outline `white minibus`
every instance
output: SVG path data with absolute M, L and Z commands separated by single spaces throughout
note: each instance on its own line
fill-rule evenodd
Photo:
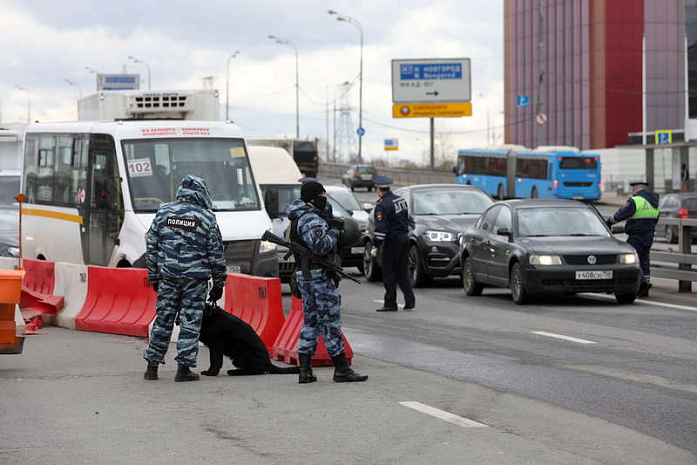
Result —
M 275 245 L 260 240 L 263 232 L 272 228 L 248 158 L 246 144 L 238 127 L 231 123 L 166 120 L 130 120 L 105 122 L 43 123 L 29 125 L 26 129 L 22 189 L 28 198 L 23 207 L 23 244 L 25 257 L 54 261 L 118 267 L 144 267 L 145 236 L 156 212 L 162 204 L 173 201 L 182 178 L 187 174 L 200 175 L 206 182 L 214 202 L 214 209 L 226 248 L 225 255 L 229 271 L 265 276 L 278 276 L 278 265 Z

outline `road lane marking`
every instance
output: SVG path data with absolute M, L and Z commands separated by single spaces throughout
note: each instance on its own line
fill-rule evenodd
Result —
M 582 344 L 596 344 L 596 342 L 577 338 L 558 334 L 541 331 L 533 331 L 530 333 L 534 334 L 565 340 Z
M 697 307 L 692 307 L 683 305 L 667 303 L 665 302 L 651 301 L 642 299 L 638 299 L 633 303 L 638 304 L 651 305 L 688 311 L 697 312 Z M 600 298 L 606 300 L 616 300 L 614 296 L 605 295 L 603 294 L 589 293 L 584 295 Z
M 409 402 L 398 402 L 402 405 L 442 420 L 455 424 L 462 427 L 472 428 L 485 427 L 489 426 L 442 410 L 441 410 L 419 402 L 407 401 Z
M 384 304 L 383 300 L 373 300 L 373 302 L 380 304 Z M 399 308 L 403 309 L 404 308 L 404 304 L 397 304 Z

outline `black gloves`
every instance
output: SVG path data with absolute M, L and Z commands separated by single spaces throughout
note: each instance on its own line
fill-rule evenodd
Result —
M 148 279 L 149 282 L 153 290 L 157 293 L 159 288 L 159 281 L 156 281 Z
M 344 220 L 340 218 L 333 218 L 335 217 L 328 219 L 328 223 L 331 229 L 342 231 L 344 230 Z
M 610 228 L 611 228 L 614 223 L 613 219 L 614 218 L 610 217 L 606 219 L 605 222 L 609 229 Z
M 214 287 L 210 290 L 209 295 L 209 301 L 214 302 L 218 301 L 222 296 L 223 291 L 223 287 Z

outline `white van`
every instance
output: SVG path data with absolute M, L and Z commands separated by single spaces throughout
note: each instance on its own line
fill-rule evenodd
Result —
M 301 182 L 298 180 L 303 176 L 292 157 L 285 149 L 278 147 L 249 145 L 248 148 L 249 156 L 252 167 L 265 199 L 270 195 L 276 196 L 279 201 L 268 203 L 277 205 L 276 211 L 267 211 L 272 220 L 272 232 L 282 238 L 289 224 L 286 211 L 290 203 L 300 197 Z M 289 260 L 282 260 L 288 250 L 279 246 L 278 251 L 279 258 L 279 275 L 283 281 L 289 279 L 294 264 L 291 256 Z
M 206 179 L 225 246 L 225 254 L 228 271 L 271 277 L 278 276 L 276 245 L 261 240 L 261 235 L 272 227 L 248 158 L 246 143 L 238 127 L 230 123 L 162 120 L 130 121 L 57 123 L 32 124 L 26 128 L 22 189 L 27 198 L 22 210 L 24 225 L 22 238 L 25 257 L 84 264 L 123 267 L 144 267 L 145 238 L 156 212 L 162 204 L 173 201 L 182 178 L 189 173 Z

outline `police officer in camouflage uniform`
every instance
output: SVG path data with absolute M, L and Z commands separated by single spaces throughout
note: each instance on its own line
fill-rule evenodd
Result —
M 311 358 L 316 350 L 320 333 L 335 367 L 334 382 L 361 382 L 367 380 L 368 376 L 362 376 L 354 372 L 347 363 L 341 326 L 340 307 L 341 299 L 338 289 L 338 278 L 311 260 L 295 272 L 303 303 L 304 323 L 300 334 L 298 351 L 300 366 L 299 384 L 310 383 L 317 381 L 312 371 Z M 327 218 L 326 208 L 327 200 L 325 189 L 319 182 L 312 181 L 302 184 L 301 197 L 290 204 L 288 208 L 288 217 L 291 221 L 290 241 L 304 246 L 317 256 L 330 259 L 336 252 L 336 245 L 342 229 L 342 222 Z
M 203 178 L 187 174 L 177 192 L 176 201 L 162 206 L 157 213 L 147 234 L 147 249 L 146 262 L 148 278 L 158 295 L 156 309 L 157 315 L 152 328 L 149 345 L 143 357 L 149 362 L 144 378 L 156 381 L 158 365 L 163 361 L 169 345 L 175 319 L 180 321 L 180 333 L 178 339 L 176 360 L 178 364 L 175 382 L 199 380 L 199 375 L 189 370 L 197 365 L 199 335 L 209 278 L 214 281 L 209 297 L 212 302 L 221 298 L 226 277 L 226 268 L 222 239 L 215 216 L 211 210 L 213 204 Z
M 631 183 L 633 190 L 633 195 L 613 216 L 608 219 L 608 226 L 626 219 L 625 231 L 628 235 L 627 242 L 634 247 L 638 255 L 642 272 L 641 285 L 638 295 L 640 297 L 648 296 L 651 285 L 650 280 L 650 250 L 654 240 L 655 229 L 659 215 L 658 205 L 659 201 L 659 195 L 648 190 L 649 184 L 643 181 Z

